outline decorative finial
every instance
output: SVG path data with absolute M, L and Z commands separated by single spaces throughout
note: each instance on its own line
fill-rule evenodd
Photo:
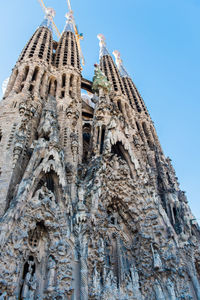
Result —
M 100 52 L 99 59 L 102 59 L 100 58 L 106 55 L 109 55 L 109 53 L 106 47 L 106 40 L 103 34 L 98 34 L 97 37 L 99 40 Z
M 114 57 L 115 55 L 116 64 L 120 73 L 121 76 L 124 77 L 130 77 L 125 68 L 123 65 L 123 61 L 122 61 L 120 52 L 116 50 L 114 51 L 113 52 Z
M 66 19 L 66 24 L 64 30 L 65 31 L 69 31 L 73 32 L 74 31 L 73 29 L 74 19 L 73 12 L 71 9 L 65 16 L 67 20 Z
M 56 13 L 54 9 L 49 7 L 47 8 L 45 8 L 45 16 L 43 21 L 41 25 L 39 26 L 42 27 L 46 27 L 52 31 L 53 32 L 52 24 L 53 20 L 54 16 L 55 18 Z
M 98 64 L 94 64 L 95 69 L 95 73 L 93 79 L 93 84 L 92 89 L 93 91 L 98 93 L 103 90 L 105 93 L 109 93 L 111 89 L 111 85 L 104 73 L 101 70 L 99 65 Z
M 56 13 L 56 11 L 52 8 L 48 7 L 47 9 L 46 7 L 46 17 L 51 18 L 49 19 L 53 19 L 55 17 Z

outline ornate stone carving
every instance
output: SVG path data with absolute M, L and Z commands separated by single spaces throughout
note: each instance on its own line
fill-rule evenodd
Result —
M 70 21 L 66 26 L 58 45 L 54 42 L 56 57 L 52 65 L 52 40 L 49 24 L 40 27 L 28 46 L 34 52 L 34 59 L 29 56 L 32 52 L 24 53 L 26 60 L 19 61 L 16 66 L 14 75 L 16 83 L 12 94 L 0 103 L 0 168 L 1 172 L 0 189 L 0 299 L 9 300 L 23 299 L 96 300 L 181 300 L 200 299 L 200 256 L 199 243 L 200 233 L 198 224 L 190 210 L 185 194 L 181 191 L 170 159 L 165 158 L 154 129 L 153 123 L 145 107 L 143 100 L 127 72 L 119 72 L 106 48 L 104 36 L 99 35 L 101 51 L 100 66 L 96 65 L 93 83 L 81 77 L 76 42 Z M 94 92 L 92 97 L 93 104 L 81 102 L 81 87 Z
M 101 90 L 106 93 L 109 93 L 111 89 L 111 85 L 107 79 L 105 75 L 100 69 L 99 65 L 97 64 L 95 64 L 95 74 L 93 80 L 93 87 L 92 87 L 95 92 L 99 92 L 101 95 Z

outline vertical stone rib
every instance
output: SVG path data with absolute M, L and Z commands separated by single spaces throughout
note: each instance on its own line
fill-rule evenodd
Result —
M 111 82 L 113 86 L 115 91 L 119 91 L 123 94 L 125 94 L 125 89 L 124 91 L 123 83 L 118 72 L 117 68 L 116 68 L 112 59 L 113 58 L 108 55 L 106 55 L 101 58 L 101 62 L 100 65 L 102 70 L 105 74 L 110 82 Z
M 81 292 L 81 300 L 88 300 L 88 281 L 87 277 L 88 275 L 87 268 L 87 264 L 85 260 L 85 258 L 81 258 L 80 262 L 81 266 L 81 290 L 80 288 Z
M 75 43 L 76 47 L 76 65 L 79 70 L 81 69 L 80 63 L 79 52 L 78 48 L 77 43 Z
M 64 38 L 64 36 L 62 36 L 59 42 L 58 47 L 56 53 L 55 62 L 55 66 L 58 67 L 59 67 L 60 61 L 61 50 L 62 46 L 62 42 Z
M 26 81 L 24 85 L 23 92 L 28 90 L 30 86 L 32 79 L 32 78 L 34 71 L 35 68 L 31 67 L 33 68 L 29 69 L 29 71 Z
M 132 81 L 129 77 L 127 80 L 127 82 L 129 87 L 131 91 L 135 104 L 138 112 L 141 112 L 142 110 L 140 106 L 138 97 L 136 93 L 135 94 L 135 90 L 133 86 Z
M 70 82 L 70 75 L 68 72 L 66 75 L 66 79 L 65 92 L 66 95 L 69 96 Z
M 126 93 L 129 100 L 129 102 L 131 106 L 134 110 L 137 110 L 137 107 L 134 100 L 131 90 L 128 83 L 128 79 L 127 77 L 123 77 L 122 79 L 124 84 Z
M 108 60 L 108 56 L 103 56 L 100 63 L 101 70 L 103 71 L 107 78 L 112 84 L 113 83 L 112 78 L 112 75 L 110 69 Z M 112 89 L 114 89 L 114 88 L 113 84 L 112 85 Z
M 35 84 L 34 90 L 35 94 L 37 94 L 39 97 L 39 89 L 42 77 L 43 76 L 43 72 L 40 70 L 39 70 L 37 78 Z
M 18 93 L 20 89 L 21 84 L 23 80 L 24 73 L 24 69 L 22 66 L 20 67 L 19 68 L 18 76 L 17 77 L 13 88 L 14 92 Z
M 37 33 L 32 46 L 30 50 L 29 49 L 29 53 L 27 53 L 29 58 L 33 57 L 36 51 L 36 49 L 38 45 L 38 43 L 40 39 L 40 37 L 42 33 L 42 28 L 40 28 Z
M 6 89 L 6 91 L 4 95 L 4 99 L 5 98 L 9 95 L 13 88 L 15 84 L 16 78 L 17 80 L 18 73 L 18 69 L 14 69 L 12 74 L 9 80 L 8 85 Z
M 48 74 L 46 73 L 45 72 L 43 82 L 41 84 L 41 96 L 42 98 L 46 98 L 46 93 L 48 78 Z
M 71 45 L 72 33 L 71 32 L 67 32 L 68 45 L 67 49 L 68 53 L 67 61 L 67 65 L 71 65 Z
M 64 51 L 63 64 L 64 66 L 68 64 L 68 56 L 69 58 L 68 51 L 69 53 L 68 45 L 69 45 L 68 41 L 68 37 L 69 33 L 67 32 L 65 36 L 65 44 Z
M 120 87 L 122 93 L 125 95 L 125 91 L 122 80 L 120 76 L 119 72 L 116 67 L 114 63 L 112 58 L 110 56 L 110 59 L 112 63 L 111 66 L 112 64 L 113 71 L 115 74 L 116 79 L 117 77 L 117 81 Z
M 28 50 L 28 49 L 32 47 L 34 42 L 34 38 L 37 32 L 37 30 L 32 36 L 31 38 L 26 45 L 23 50 L 20 56 L 19 57 L 18 61 L 20 61 L 18 62 L 22 61 Z

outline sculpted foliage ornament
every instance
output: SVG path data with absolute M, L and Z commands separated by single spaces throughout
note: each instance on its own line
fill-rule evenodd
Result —
M 93 78 L 93 85 L 92 87 L 93 91 L 99 93 L 100 90 L 103 90 L 107 95 L 111 90 L 111 85 L 104 73 L 101 70 L 98 64 L 95 64 L 95 70 L 94 72 L 95 74 Z

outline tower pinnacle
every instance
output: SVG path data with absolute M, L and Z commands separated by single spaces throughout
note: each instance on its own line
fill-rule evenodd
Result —
M 99 40 L 100 51 L 99 58 L 100 60 L 103 56 L 108 55 L 109 55 L 109 53 L 106 47 L 106 40 L 103 34 L 98 34 L 97 37 Z
M 121 76 L 124 77 L 130 77 L 125 68 L 123 64 L 123 61 L 122 61 L 120 52 L 118 50 L 114 50 L 116 51 L 113 51 L 113 54 L 115 58 L 116 62 L 116 64 L 120 73 Z
M 69 0 L 66 26 L 61 36 L 55 26 L 53 19 L 55 11 L 44 6 L 44 0 L 39 0 L 45 12 L 45 21 L 36 30 L 24 48 L 12 72 L 4 98 L 0 103 L 0 278 L 0 300 L 30 299 L 133 300 L 164 300 L 189 299 L 200 300 L 200 229 L 191 212 L 184 192 L 180 190 L 176 175 L 169 158 L 164 155 L 153 123 L 144 102 L 135 85 L 123 66 L 119 51 L 113 51 L 117 65 L 106 47 L 105 37 L 101 34 L 97 36 L 100 43 L 100 63 L 95 65 L 95 74 L 92 82 L 82 76 L 80 62 L 82 55 L 79 42 L 82 36 L 78 31 Z M 93 93 L 92 102 L 96 105 L 90 105 L 81 95 L 82 89 Z M 53 41 L 52 27 L 58 34 L 59 42 Z
M 46 8 L 45 11 L 45 16 L 43 21 L 40 26 L 41 27 L 46 27 L 52 31 L 53 33 L 53 25 L 52 27 L 53 18 L 55 17 L 56 13 L 54 9 L 52 8 Z
M 73 26 L 74 20 L 73 11 L 69 11 L 65 16 L 67 20 L 66 19 L 66 24 L 64 28 L 64 31 L 67 31 L 65 32 L 69 31 L 74 32 Z

